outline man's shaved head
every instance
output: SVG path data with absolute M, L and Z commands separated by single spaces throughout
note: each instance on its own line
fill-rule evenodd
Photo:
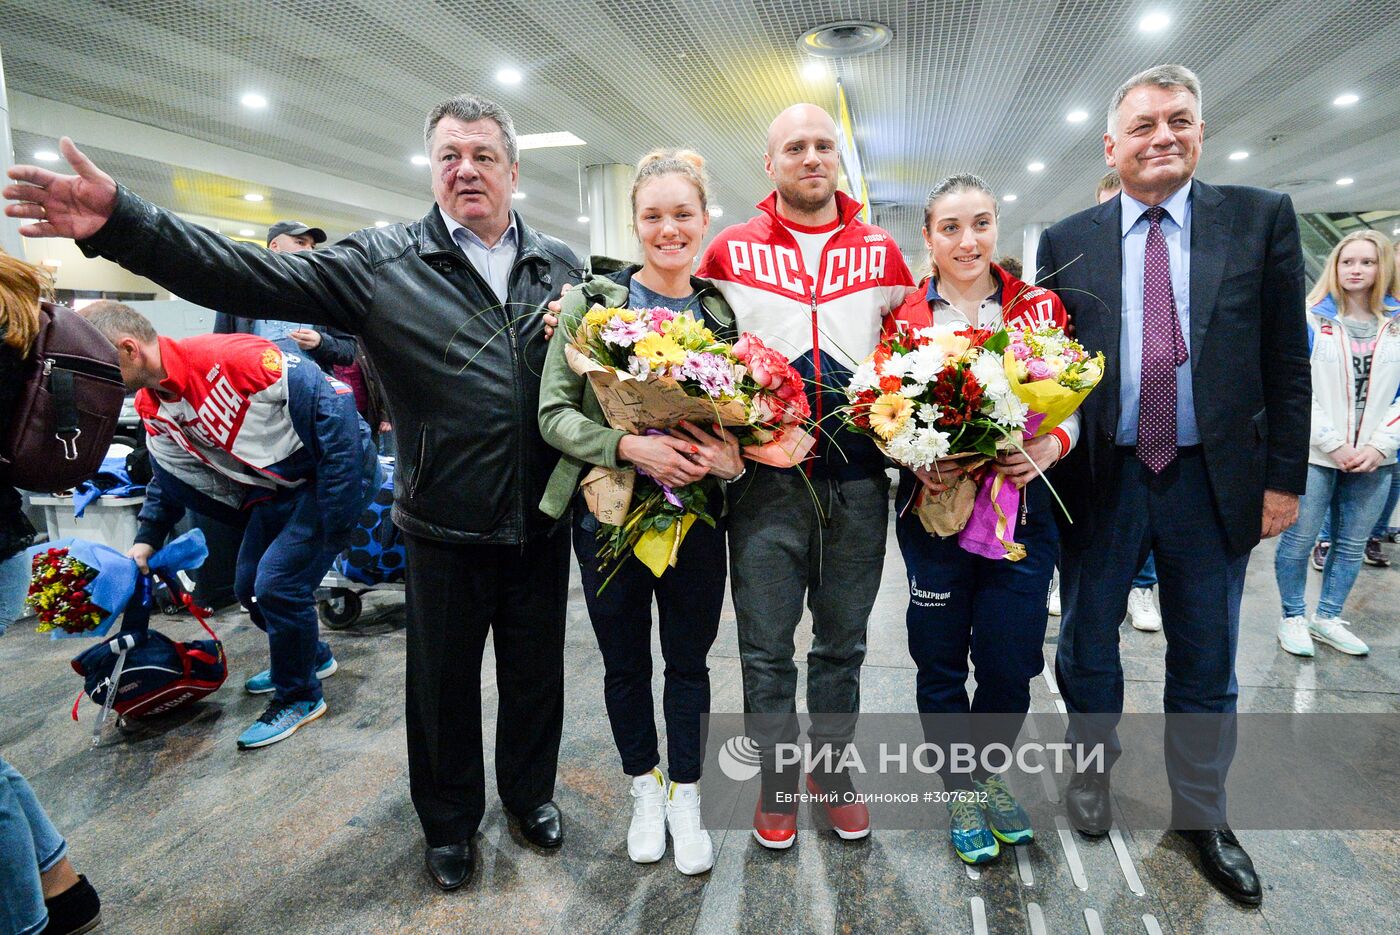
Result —
M 778 196 L 778 210 L 781 215 L 799 223 L 813 225 L 829 222 L 836 218 L 835 196 L 839 167 L 837 132 L 834 121 L 826 111 L 815 105 L 803 103 L 788 107 L 775 118 L 769 128 L 764 168 L 775 184 Z
M 770 123 L 767 136 L 767 153 L 771 155 L 784 139 L 802 130 L 820 128 L 826 132 L 835 141 L 837 131 L 834 120 L 825 110 L 815 104 L 799 103 L 786 108 Z

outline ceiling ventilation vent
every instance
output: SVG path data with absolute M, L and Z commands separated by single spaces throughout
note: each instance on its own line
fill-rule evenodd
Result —
M 812 55 L 831 58 L 863 55 L 883 48 L 892 40 L 892 33 L 889 27 L 879 23 L 867 21 L 841 21 L 815 27 L 803 35 L 800 43 L 803 50 Z

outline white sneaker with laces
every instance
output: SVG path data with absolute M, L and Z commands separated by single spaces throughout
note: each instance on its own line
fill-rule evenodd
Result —
M 693 783 L 684 784 L 671 782 L 666 799 L 666 821 L 674 845 L 674 862 L 680 872 L 687 875 L 696 875 L 710 870 L 715 862 L 712 838 L 703 826 L 700 809 L 700 798 L 697 785 Z
M 1339 618 L 1319 618 L 1314 613 L 1308 628 L 1313 638 L 1327 644 L 1344 653 L 1359 656 L 1369 654 L 1369 647 L 1349 631 L 1350 622 Z
M 1302 657 L 1314 657 L 1315 649 L 1309 631 L 1307 618 L 1303 616 L 1282 617 L 1278 630 L 1278 640 L 1282 648 L 1288 653 Z
M 1055 588 L 1050 593 L 1048 600 L 1048 614 L 1055 616 L 1060 616 L 1062 612 L 1061 597 L 1060 588 L 1057 581 Z
M 659 769 L 654 768 L 650 773 L 632 778 L 631 794 L 634 800 L 632 817 L 628 832 L 628 854 L 632 861 L 639 863 L 650 863 L 658 861 L 664 856 L 666 845 L 666 790 L 663 777 Z
M 1130 593 L 1128 601 L 1128 607 L 1131 624 L 1135 629 L 1145 632 L 1156 632 L 1162 629 L 1162 620 L 1154 600 L 1154 588 L 1134 588 Z

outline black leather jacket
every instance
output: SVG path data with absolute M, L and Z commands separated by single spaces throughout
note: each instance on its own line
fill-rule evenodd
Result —
M 580 275 L 578 260 L 563 243 L 532 230 L 516 215 L 519 244 L 504 307 L 452 240 L 436 206 L 419 222 L 361 230 L 327 249 L 278 254 L 254 245 L 235 242 L 184 220 L 120 188 L 113 216 L 96 235 L 78 244 L 87 255 L 101 255 L 195 303 L 243 317 L 262 317 L 270 307 L 296 320 L 334 326 L 360 338 L 383 383 L 399 448 L 394 519 L 403 530 L 429 539 L 470 544 L 518 544 L 549 531 L 553 522 L 536 508 L 559 456 L 540 437 L 537 420 L 539 381 L 546 350 L 540 306 Z

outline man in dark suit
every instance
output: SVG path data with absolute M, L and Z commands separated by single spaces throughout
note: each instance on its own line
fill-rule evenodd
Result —
M 1298 498 L 1305 488 L 1311 392 L 1304 317 L 1303 271 L 1296 218 L 1287 195 L 1254 188 L 1209 185 L 1192 178 L 1203 140 L 1199 80 L 1184 66 L 1162 66 L 1136 75 L 1118 88 L 1109 111 L 1104 155 L 1122 178 L 1123 194 L 1054 225 L 1042 235 L 1037 255 L 1040 282 L 1060 295 L 1085 346 L 1109 357 L 1103 384 L 1084 404 L 1081 441 L 1052 478 L 1073 521 L 1062 528 L 1063 620 L 1056 661 L 1060 687 L 1071 715 L 1070 742 L 1106 742 L 1110 766 L 1118 751 L 1114 728 L 1124 703 L 1118 635 L 1133 577 L 1149 550 L 1155 553 L 1167 645 L 1165 691 L 1167 769 L 1172 791 L 1172 824 L 1198 851 L 1205 874 L 1233 899 L 1255 905 L 1263 896 L 1252 862 L 1226 823 L 1224 783 L 1234 749 L 1235 663 L 1240 605 L 1249 553 L 1262 537 L 1272 537 L 1296 520 Z M 1083 833 L 1103 835 L 1112 821 L 1107 771 L 1075 775 L 1065 796 L 1070 819 Z M 1182 719 L 1177 713 L 1209 713 L 1217 718 Z

